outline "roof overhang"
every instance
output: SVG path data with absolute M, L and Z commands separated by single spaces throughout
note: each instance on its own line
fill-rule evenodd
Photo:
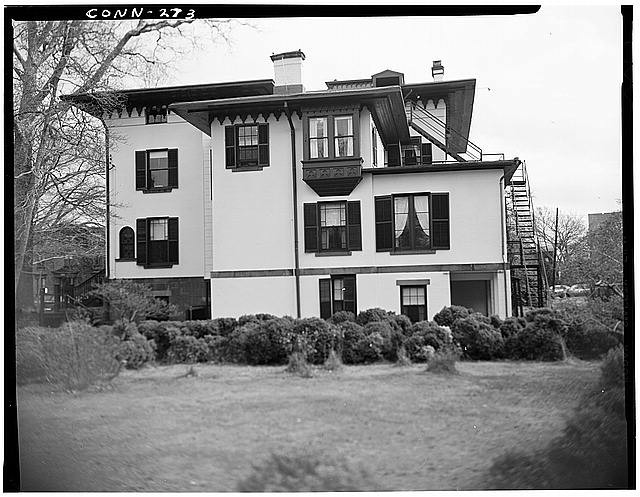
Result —
M 505 185 L 508 184 L 511 178 L 521 162 L 518 158 L 510 160 L 487 161 L 467 162 L 413 166 L 386 167 L 378 168 L 363 168 L 361 173 L 374 175 L 383 174 L 431 173 L 435 172 L 456 171 L 466 171 L 487 170 L 500 169 L 504 171 Z
M 139 115 L 144 107 L 154 106 L 158 108 L 167 107 L 174 102 L 189 100 L 194 101 L 208 100 L 219 98 L 239 97 L 254 95 L 268 95 L 273 93 L 274 83 L 271 79 L 256 80 L 193 85 L 140 89 L 130 89 L 121 91 L 74 94 L 61 96 L 62 100 L 67 101 L 93 115 L 99 116 L 105 113 L 121 112 L 125 110 L 131 115 L 132 110 L 136 109 Z
M 207 134 L 211 134 L 210 125 L 215 118 L 222 122 L 227 116 L 233 120 L 237 115 L 246 118 L 247 114 L 254 117 L 260 114 L 264 116 L 272 113 L 293 112 L 302 113 L 303 109 L 316 106 L 320 107 L 347 104 L 357 104 L 368 107 L 384 144 L 410 142 L 408 126 L 404 106 L 402 91 L 398 85 L 388 87 L 354 89 L 338 91 L 329 91 L 309 92 L 285 95 L 270 95 L 220 99 L 196 102 L 178 102 L 168 106 L 171 110 Z
M 440 98 L 445 100 L 447 107 L 447 124 L 459 134 L 452 133 L 448 140 L 449 147 L 456 153 L 466 153 L 467 141 L 469 136 L 475 91 L 476 79 L 471 79 L 425 83 L 409 84 L 402 85 L 402 89 L 405 100 L 410 100 L 414 101 L 420 99 L 425 102 L 431 98 L 436 104 Z

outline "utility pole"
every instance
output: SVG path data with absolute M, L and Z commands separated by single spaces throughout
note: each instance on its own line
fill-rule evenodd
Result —
M 557 248 L 558 228 L 558 224 L 559 210 L 560 209 L 556 208 L 555 231 L 554 241 L 553 264 L 552 282 L 552 286 L 555 291 L 556 277 L 556 262 Z

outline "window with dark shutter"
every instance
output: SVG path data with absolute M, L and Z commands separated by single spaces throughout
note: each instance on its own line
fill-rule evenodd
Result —
M 136 250 L 137 254 L 137 258 L 136 260 L 138 265 L 147 265 L 147 219 L 136 219 L 136 239 L 137 245 Z
M 432 239 L 432 248 L 437 249 L 450 249 L 450 234 L 449 193 L 432 193 L 431 197 Z
M 235 133 L 234 126 L 225 126 L 225 160 L 226 168 L 236 168 L 235 140 Z
M 168 218 L 168 258 L 167 262 L 171 264 L 178 264 L 179 260 L 179 255 L 178 228 L 178 218 Z
M 119 260 L 134 260 L 135 258 L 134 254 L 135 238 L 134 232 L 132 228 L 127 225 L 120 230 L 119 235 Z
M 269 128 L 267 123 L 259 123 L 254 124 L 242 124 L 225 126 L 225 167 L 229 169 L 240 169 L 245 168 L 249 170 L 254 170 L 269 166 L 270 159 L 269 154 Z
M 258 125 L 258 142 L 259 158 L 258 162 L 259 166 L 264 167 L 269 166 L 269 139 L 268 124 L 264 123 Z
M 317 204 L 313 203 L 304 203 L 304 234 L 305 252 L 316 252 L 318 249 L 318 233 L 317 210 Z
M 376 251 L 390 251 L 393 246 L 393 228 L 392 205 L 392 200 L 391 196 L 387 196 L 383 197 L 375 197 L 375 204 L 376 238 Z
M 146 162 L 147 155 L 146 151 L 136 151 L 135 154 L 136 183 L 136 190 L 146 190 L 147 167 Z
M 178 149 L 168 149 L 168 186 L 171 188 L 178 188 Z
M 331 279 L 319 279 L 319 289 L 320 311 L 320 317 L 323 319 L 327 319 L 331 317 L 332 313 L 331 285 Z
M 427 165 L 432 164 L 432 144 L 430 143 L 422 143 L 421 148 L 421 164 L 423 165 Z
M 326 279 L 319 280 L 320 312 L 320 318 L 327 319 L 337 312 L 346 311 L 357 314 L 356 289 L 356 279 L 355 275 L 337 275 Z
M 362 250 L 361 220 L 361 216 L 360 201 L 348 201 L 347 206 L 348 240 L 348 246 L 349 250 Z

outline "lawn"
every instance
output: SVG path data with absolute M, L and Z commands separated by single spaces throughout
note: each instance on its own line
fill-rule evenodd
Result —
M 599 374 L 599 364 L 577 361 L 568 363 L 466 362 L 457 365 L 461 374 L 452 377 L 423 372 L 424 366 L 401 368 L 390 365 L 352 366 L 335 373 L 319 370 L 313 378 L 290 377 L 281 367 L 261 367 L 198 365 L 198 377 L 184 377 L 186 366 L 149 367 L 139 371 L 126 371 L 114 380 L 111 390 L 64 393 L 37 384 L 18 388 L 18 403 L 22 489 L 38 491 L 233 491 L 254 465 L 273 453 L 288 453 L 302 449 L 344 456 L 367 469 L 386 490 L 486 489 L 486 472 L 494 458 L 510 448 L 538 448 L 558 434 L 582 393 Z

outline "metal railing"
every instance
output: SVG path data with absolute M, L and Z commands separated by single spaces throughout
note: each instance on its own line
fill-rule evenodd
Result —
M 446 123 L 430 112 L 416 104 L 408 101 L 405 108 L 409 122 L 422 128 L 425 132 L 441 143 L 449 154 L 455 157 L 459 157 L 464 161 L 483 161 L 483 155 L 482 149 L 460 133 L 446 124 Z M 461 153 L 452 152 L 449 145 L 451 137 L 455 137 L 466 144 L 466 151 Z M 494 156 L 499 154 L 490 154 Z

